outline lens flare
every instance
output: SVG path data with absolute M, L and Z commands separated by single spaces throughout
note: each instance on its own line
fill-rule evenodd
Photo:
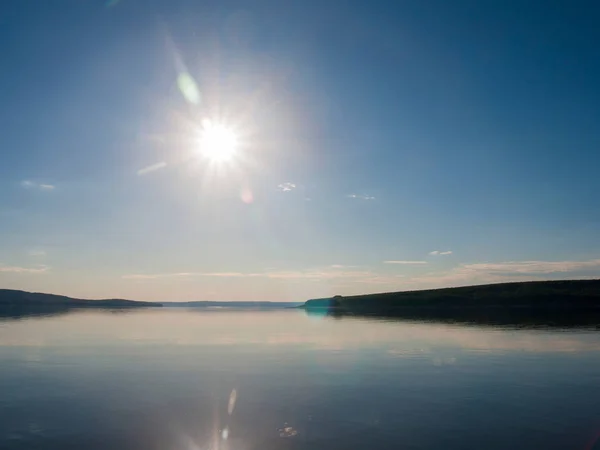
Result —
M 188 72 L 183 72 L 179 74 L 177 80 L 177 84 L 180 91 L 186 100 L 190 103 L 196 105 L 200 104 L 201 98 L 200 91 L 194 79 Z

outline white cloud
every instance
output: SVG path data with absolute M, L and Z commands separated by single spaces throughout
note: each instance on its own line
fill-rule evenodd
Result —
M 584 261 L 515 261 L 492 263 L 485 263 L 463 264 L 444 272 L 428 273 L 421 275 L 407 277 L 398 289 L 418 289 L 437 288 L 517 281 L 529 281 L 570 278 L 579 279 L 600 278 L 600 259 Z M 596 272 L 596 276 L 590 276 L 590 272 Z
M 127 274 L 122 276 L 121 278 L 126 279 L 149 279 L 168 278 L 179 277 L 192 276 L 196 274 L 185 272 L 180 273 L 173 273 L 151 274 Z
M 272 279 L 291 281 L 314 282 L 318 282 L 341 286 L 351 286 L 355 284 L 368 284 L 377 285 L 386 284 L 390 285 L 396 283 L 400 279 L 404 277 L 403 275 L 390 274 L 380 274 L 370 270 L 353 270 L 345 268 L 325 268 L 319 269 L 315 269 L 288 271 L 276 271 L 256 275 Z
M 165 161 L 161 161 L 152 165 L 150 165 L 141 169 L 137 171 L 137 175 L 140 176 L 163 168 L 167 166 L 167 164 Z
M 33 249 L 35 250 L 30 250 L 28 253 L 29 256 L 34 257 L 42 257 L 46 256 L 46 252 L 43 250 Z
M 300 283 L 319 287 L 322 291 L 349 295 L 376 292 L 387 292 L 438 288 L 517 281 L 527 281 L 572 278 L 578 279 L 600 278 L 600 259 L 584 261 L 511 261 L 507 262 L 460 264 L 448 270 L 436 272 L 423 271 L 428 267 L 427 261 L 397 260 L 384 261 L 385 264 L 412 265 L 420 269 L 420 274 L 411 275 L 387 273 L 373 269 L 337 264 L 300 270 L 280 270 L 276 268 L 269 268 L 259 272 L 186 272 L 125 275 L 121 278 L 136 280 L 170 279 L 215 279 L 236 280 L 251 279 L 266 282 L 270 280 L 283 283 Z M 23 272 L 41 272 L 47 269 L 4 268 L 0 271 Z
M 207 273 L 199 273 L 195 274 L 196 276 L 207 277 L 216 277 L 220 278 L 222 277 L 227 278 L 231 277 L 232 278 L 240 278 L 259 277 L 265 274 L 255 273 L 231 272 L 209 272 Z
M 370 200 L 374 200 L 377 199 L 373 196 L 361 194 L 350 194 L 346 197 L 361 200 L 366 200 L 366 201 Z
M 302 270 L 277 271 L 279 270 L 265 272 L 253 273 L 202 273 L 201 276 L 216 277 L 214 276 L 225 277 L 256 277 L 272 279 L 285 279 L 290 280 L 301 279 L 328 280 L 342 278 L 356 278 L 373 275 L 371 271 L 341 270 L 342 266 L 335 268 L 322 268 Z
M 449 251 L 440 251 L 436 250 L 429 253 L 429 255 L 434 255 L 432 256 L 441 255 L 450 255 L 454 252 L 447 250 Z
M 28 189 L 36 189 L 44 191 L 50 191 L 55 189 L 55 186 L 50 184 L 42 184 L 29 180 L 24 180 L 20 183 L 23 188 Z
M 382 262 L 385 264 L 395 264 L 414 265 L 418 265 L 427 264 L 427 261 L 413 260 L 387 260 Z
M 166 273 L 144 274 L 130 274 L 122 275 L 122 279 L 130 279 L 145 280 L 169 278 L 190 277 L 229 277 L 234 278 L 263 276 L 262 274 L 254 273 L 228 272 L 208 272 L 204 273 L 200 272 L 177 272 L 175 273 Z
M 302 270 L 273 270 L 262 272 L 194 272 L 172 273 L 146 274 L 129 274 L 121 276 L 122 279 L 146 280 L 166 278 L 187 277 L 228 278 L 255 278 L 274 279 L 297 280 L 303 279 L 312 280 L 354 279 L 360 279 L 374 277 L 379 275 L 367 270 L 345 270 L 352 267 L 350 266 L 333 265 L 328 267 Z
M 297 187 L 296 184 L 290 182 L 286 182 L 278 185 L 278 190 L 282 191 L 283 192 L 287 192 L 291 191 Z
M 46 272 L 51 268 L 43 265 L 32 268 L 28 268 L 16 266 L 4 266 L 0 265 L 0 273 L 42 273 Z
M 462 266 L 467 270 L 482 271 L 493 273 L 509 273 L 532 274 L 541 274 L 573 272 L 577 271 L 593 269 L 600 269 L 600 259 L 583 261 L 515 261 L 496 263 L 488 263 L 466 264 Z

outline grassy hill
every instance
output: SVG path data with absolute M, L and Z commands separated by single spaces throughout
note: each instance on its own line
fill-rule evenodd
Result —
M 35 293 L 17 290 L 0 289 L 0 307 L 20 307 L 24 308 L 39 307 L 90 307 L 113 308 L 152 307 L 159 307 L 163 305 L 159 303 L 117 299 L 87 300 L 58 295 L 41 293 Z
M 354 313 L 393 314 L 409 309 L 447 310 L 452 309 L 524 309 L 600 309 L 600 280 L 566 280 L 562 281 L 521 282 L 414 291 L 410 291 L 351 296 L 308 300 L 303 307 L 307 309 L 327 309 L 343 312 Z

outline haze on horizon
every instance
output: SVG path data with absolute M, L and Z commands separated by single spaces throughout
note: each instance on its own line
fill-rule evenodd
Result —
M 600 277 L 600 176 L 600 109 L 599 6 L 586 2 L 519 2 L 431 1 L 385 2 L 253 1 L 196 2 L 159 0 L 65 1 L 45 2 L 7 1 L 0 40 L 7 67 L 0 74 L 0 287 L 92 298 L 127 298 L 139 300 L 246 300 L 301 301 L 314 297 L 511 281 Z

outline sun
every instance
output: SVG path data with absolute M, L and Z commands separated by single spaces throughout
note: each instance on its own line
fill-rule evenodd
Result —
M 199 146 L 199 150 L 200 154 L 212 162 L 221 163 L 231 161 L 235 156 L 237 152 L 237 138 L 234 132 L 229 128 L 221 124 L 215 123 L 210 120 L 205 119 L 202 124 Z

